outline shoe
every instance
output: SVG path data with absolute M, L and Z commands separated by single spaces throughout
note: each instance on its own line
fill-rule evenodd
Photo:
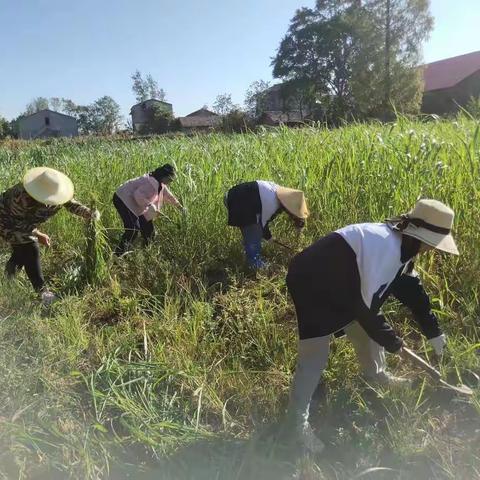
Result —
M 377 374 L 373 376 L 369 375 L 364 377 L 365 382 L 370 385 L 385 386 L 407 386 L 412 382 L 408 379 L 404 378 L 395 376 L 390 373 L 385 371 L 382 371 Z
M 277 439 L 280 443 L 289 448 L 299 449 L 314 454 L 320 454 L 324 449 L 324 444 L 315 434 L 309 422 L 302 415 L 287 413 L 286 417 L 280 422 L 277 434 Z
M 297 427 L 297 439 L 306 450 L 313 454 L 320 454 L 324 450 L 325 446 L 323 442 L 317 437 L 312 428 L 309 422 L 305 422 Z
M 55 302 L 58 298 L 55 294 L 48 290 L 46 290 L 41 293 L 41 301 L 44 306 L 48 306 Z

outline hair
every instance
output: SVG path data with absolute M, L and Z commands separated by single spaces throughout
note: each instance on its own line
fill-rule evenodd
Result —
M 151 172 L 150 171 L 150 175 L 154 177 L 161 184 L 163 180 L 167 178 L 173 178 L 175 175 L 175 170 L 173 166 L 169 164 L 164 164 L 164 165 L 158 168 Z
M 409 259 L 415 257 L 419 253 L 422 241 L 416 238 L 412 237 L 407 234 L 402 233 L 402 257 Z

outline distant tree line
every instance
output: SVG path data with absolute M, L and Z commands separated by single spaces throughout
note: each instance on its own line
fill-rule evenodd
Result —
M 430 13 L 430 0 L 317 0 L 313 8 L 302 8 L 296 11 L 272 61 L 273 77 L 282 81 L 282 96 L 295 99 L 295 105 L 312 120 L 318 120 L 333 124 L 354 119 L 378 118 L 385 121 L 394 118 L 396 112 L 414 114 L 419 113 L 422 97 L 421 47 L 433 28 L 433 18 Z M 122 123 L 119 105 L 110 96 L 104 96 L 88 105 L 79 105 L 68 99 L 38 97 L 29 102 L 23 115 L 28 115 L 46 108 L 73 116 L 77 119 L 80 133 L 108 135 L 118 131 Z M 230 93 L 219 94 L 212 105 L 212 110 L 222 117 L 220 129 L 227 132 L 241 132 L 255 127 L 259 118 L 266 109 L 270 83 L 261 79 L 252 83 L 246 92 L 243 106 L 234 103 Z M 181 130 L 180 122 L 167 110 L 156 104 L 147 111 L 148 118 L 140 133 L 145 134 L 158 134 Z M 131 76 L 133 93 L 138 103 L 153 99 L 165 101 L 167 95 L 151 74 L 144 75 L 137 69 Z M 0 138 L 16 135 L 18 118 L 10 122 L 0 116 Z M 465 111 L 477 118 L 480 114 L 479 99 L 472 99 Z
M 120 127 L 122 123 L 122 117 L 120 113 L 120 107 L 111 96 L 104 96 L 89 105 L 80 105 L 76 104 L 70 99 L 55 97 L 48 98 L 44 97 L 37 97 L 31 100 L 27 105 L 24 112 L 18 117 L 10 122 L 0 117 L 0 138 L 7 136 L 15 137 L 18 133 L 18 120 L 24 116 L 30 115 L 45 109 L 50 109 L 54 111 L 72 116 L 77 119 L 79 130 L 81 134 L 86 135 L 92 134 L 103 135 L 109 135 L 117 131 Z

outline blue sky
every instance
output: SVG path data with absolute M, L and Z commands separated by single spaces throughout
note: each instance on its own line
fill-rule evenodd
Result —
M 235 103 L 243 103 L 244 93 L 251 82 L 260 79 L 271 80 L 270 62 L 295 10 L 302 6 L 313 6 L 314 0 L 30 0 L 0 0 L 0 115 L 11 118 L 20 114 L 31 99 L 37 96 L 70 98 L 76 103 L 87 104 L 104 95 L 110 95 L 119 103 L 125 116 L 134 101 L 129 75 L 137 69 L 152 75 L 166 91 L 168 101 L 172 102 L 176 115 L 185 115 L 205 104 L 211 105 L 218 93 L 231 92 Z M 435 17 L 435 28 L 424 50 L 425 61 L 432 61 L 480 49 L 480 0 L 432 0 L 432 11 Z

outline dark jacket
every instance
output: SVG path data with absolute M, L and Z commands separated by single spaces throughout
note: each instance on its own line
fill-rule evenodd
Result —
M 356 319 L 371 338 L 391 352 L 397 351 L 402 345 L 402 341 L 378 311 L 387 298 L 391 294 L 410 309 L 423 332 L 429 339 L 441 334 L 437 321 L 431 310 L 430 301 L 418 278 L 399 272 L 387 290 L 381 297 L 375 297 L 371 309 L 367 308 L 362 298 L 360 280 L 355 253 L 345 240 L 338 233 L 331 233 L 318 241 L 293 258 L 288 270 L 287 284 L 296 308 L 300 339 L 324 336 L 338 331 Z
M 254 181 L 239 184 L 231 188 L 227 193 L 226 200 L 226 204 L 228 212 L 228 226 L 243 227 L 257 224 L 262 213 L 262 206 L 258 183 Z M 270 240 L 272 236 L 268 224 L 281 211 L 281 207 L 270 219 L 263 228 L 263 236 L 266 240 Z

